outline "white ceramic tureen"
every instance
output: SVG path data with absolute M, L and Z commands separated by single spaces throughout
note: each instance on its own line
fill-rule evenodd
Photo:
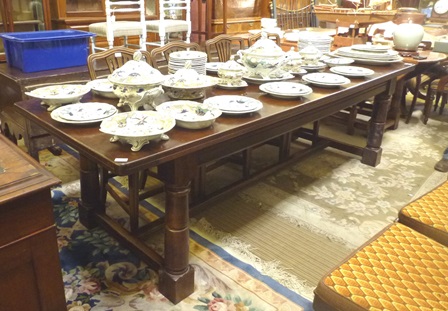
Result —
M 302 62 L 302 58 L 299 52 L 295 51 L 294 47 L 291 47 L 290 51 L 286 52 L 286 59 L 282 67 L 283 70 L 287 72 L 299 72 L 301 68 L 300 69 Z
M 302 64 L 305 65 L 317 65 L 322 55 L 321 51 L 316 47 L 312 44 L 311 43 L 299 51 L 300 54 L 302 58 Z
M 262 37 L 246 50 L 239 50 L 237 54 L 241 57 L 241 62 L 248 71 L 249 77 L 268 79 L 275 78 L 278 74 L 283 75 L 284 73 L 281 68 L 286 59 L 285 56 L 285 52 L 272 40 L 268 39 L 265 32 L 262 32 Z
M 112 74 L 108 76 L 108 80 L 113 84 L 113 91 L 120 99 L 117 107 L 128 105 L 131 111 L 139 110 L 138 109 L 143 106 L 146 110 L 151 110 L 155 108 L 154 99 L 159 95 L 163 94 L 163 90 L 160 84 L 165 78 L 160 72 L 149 65 L 146 61 L 142 60 L 142 55 L 140 51 L 136 51 L 132 59 L 119 68 L 115 70 Z
M 163 88 L 168 96 L 173 99 L 180 99 L 185 100 L 198 99 L 204 97 L 206 88 L 217 84 L 220 81 L 216 78 L 212 77 L 202 74 L 200 74 L 195 70 L 191 68 L 191 61 L 185 61 L 185 67 L 176 71 L 175 74 L 167 76 L 162 83 Z
M 218 69 L 218 75 L 220 79 L 219 85 L 237 86 L 241 85 L 242 77 L 247 73 L 247 69 L 238 63 L 234 60 L 234 56 L 231 56 L 230 60 L 221 65 Z

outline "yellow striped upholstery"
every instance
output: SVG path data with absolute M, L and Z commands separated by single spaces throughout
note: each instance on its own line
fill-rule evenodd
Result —
M 440 311 L 448 311 L 448 248 L 410 228 L 400 223 L 395 223 L 385 229 L 363 246 L 342 264 L 323 278 L 315 290 L 315 297 L 313 306 L 316 311 L 341 310 L 339 311 L 364 310 L 381 311 L 385 310 Z
M 399 221 L 404 224 L 414 229 L 448 247 L 448 182 L 446 182 L 434 190 L 423 196 L 402 209 L 399 214 Z

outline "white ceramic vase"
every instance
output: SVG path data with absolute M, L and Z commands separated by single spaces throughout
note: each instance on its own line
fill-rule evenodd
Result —
M 422 25 L 413 23 L 409 21 L 410 22 L 399 24 L 393 34 L 393 40 L 395 50 L 412 51 L 416 51 L 423 38 L 424 34 L 424 29 Z

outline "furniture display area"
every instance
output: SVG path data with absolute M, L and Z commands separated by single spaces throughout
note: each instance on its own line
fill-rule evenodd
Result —
M 290 142 L 292 133 L 306 124 L 324 118 L 367 98 L 375 97 L 375 106 L 369 128 L 366 146 L 362 148 L 315 135 L 307 135 L 313 142 L 311 149 L 315 150 L 331 146 L 360 156 L 363 163 L 374 166 L 380 163 L 382 150 L 381 143 L 388 108 L 398 77 L 412 71 L 415 66 L 401 63 L 396 63 L 389 66 L 375 66 L 375 74 L 367 79 L 355 79 L 346 86 L 334 89 L 315 87 L 312 94 L 302 99 L 287 100 L 274 98 L 260 91 L 257 85 L 249 85 L 244 94 L 263 102 L 263 108 L 244 117 L 219 117 L 211 128 L 195 131 L 189 131 L 179 128 L 172 129 L 169 133 L 169 140 L 147 144 L 139 152 L 132 152 L 127 144 L 110 143 L 108 135 L 99 131 L 97 125 L 79 127 L 55 121 L 38 100 L 23 101 L 15 104 L 21 114 L 79 152 L 81 191 L 80 220 L 89 227 L 99 224 L 111 231 L 128 247 L 138 254 L 153 267 L 161 269 L 159 289 L 170 301 L 177 303 L 194 291 L 194 270 L 189 264 L 189 234 L 190 190 L 191 182 L 197 175 L 199 166 L 281 136 Z M 165 227 L 165 248 L 163 257 L 143 243 L 137 234 L 132 234 L 106 215 L 99 178 L 98 166 L 116 175 L 127 176 L 132 180 L 138 180 L 138 172 L 158 165 L 158 174 L 165 184 L 166 202 Z M 239 94 L 239 91 L 208 89 L 206 97 L 229 94 Z M 300 155 L 291 154 L 286 146 L 283 151 L 286 155 L 280 164 L 296 160 Z M 138 183 L 133 182 L 129 191 L 138 198 Z M 138 204 L 133 204 L 130 208 L 134 217 L 138 217 Z M 97 99 L 90 95 L 82 100 L 90 101 Z M 163 96 L 157 100 L 166 101 L 167 97 Z M 240 181 L 239 187 L 249 180 Z M 124 162 L 116 162 L 122 158 L 127 160 Z M 269 168 L 273 170 L 279 166 Z
M 333 311 L 385 309 L 448 310 L 448 298 L 446 290 L 448 283 L 448 181 L 440 186 L 427 194 L 412 202 L 400 210 L 397 222 L 385 228 L 350 255 L 340 265 L 323 277 L 315 290 L 315 296 L 313 306 L 315 311 Z
M 0 290 L 2 294 L 2 300 L 0 306 L 1 310 L 22 310 L 43 311 L 66 310 L 65 296 L 56 237 L 56 228 L 54 220 L 50 188 L 61 182 L 37 162 L 0 134 Z

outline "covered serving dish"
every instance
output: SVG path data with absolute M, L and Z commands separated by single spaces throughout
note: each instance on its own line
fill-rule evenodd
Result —
M 239 50 L 237 54 L 241 57 L 241 62 L 248 71 L 249 77 L 260 77 L 264 79 L 270 79 L 277 76 L 279 74 L 284 74 L 281 68 L 285 60 L 285 52 L 274 41 L 269 39 L 266 33 L 262 31 L 262 37 L 246 50 Z
M 204 97 L 206 88 L 217 84 L 219 80 L 216 78 L 212 77 L 202 74 L 200 74 L 195 70 L 191 68 L 191 61 L 185 61 L 185 67 L 176 71 L 176 73 L 172 75 L 168 75 L 165 79 L 161 84 L 165 91 L 168 96 L 173 99 L 181 99 L 185 100 L 198 99 Z
M 284 71 L 292 73 L 293 72 L 300 72 L 301 68 L 302 61 L 302 57 L 298 51 L 295 51 L 295 47 L 291 47 L 290 51 L 286 52 L 286 59 L 284 63 L 283 64 L 282 68 Z
M 113 84 L 113 92 L 120 98 L 117 107 L 128 105 L 131 111 L 137 110 L 143 106 L 147 111 L 155 108 L 154 99 L 164 92 L 160 84 L 165 78 L 160 72 L 149 65 L 146 61 L 142 60 L 142 55 L 140 51 L 134 53 L 133 59 L 127 62 L 108 76 L 108 80 Z
M 242 78 L 247 73 L 247 69 L 243 66 L 238 63 L 234 60 L 234 56 L 231 56 L 230 60 L 220 65 L 218 69 L 218 75 L 220 79 L 219 85 L 228 86 L 239 86 L 243 83 Z

